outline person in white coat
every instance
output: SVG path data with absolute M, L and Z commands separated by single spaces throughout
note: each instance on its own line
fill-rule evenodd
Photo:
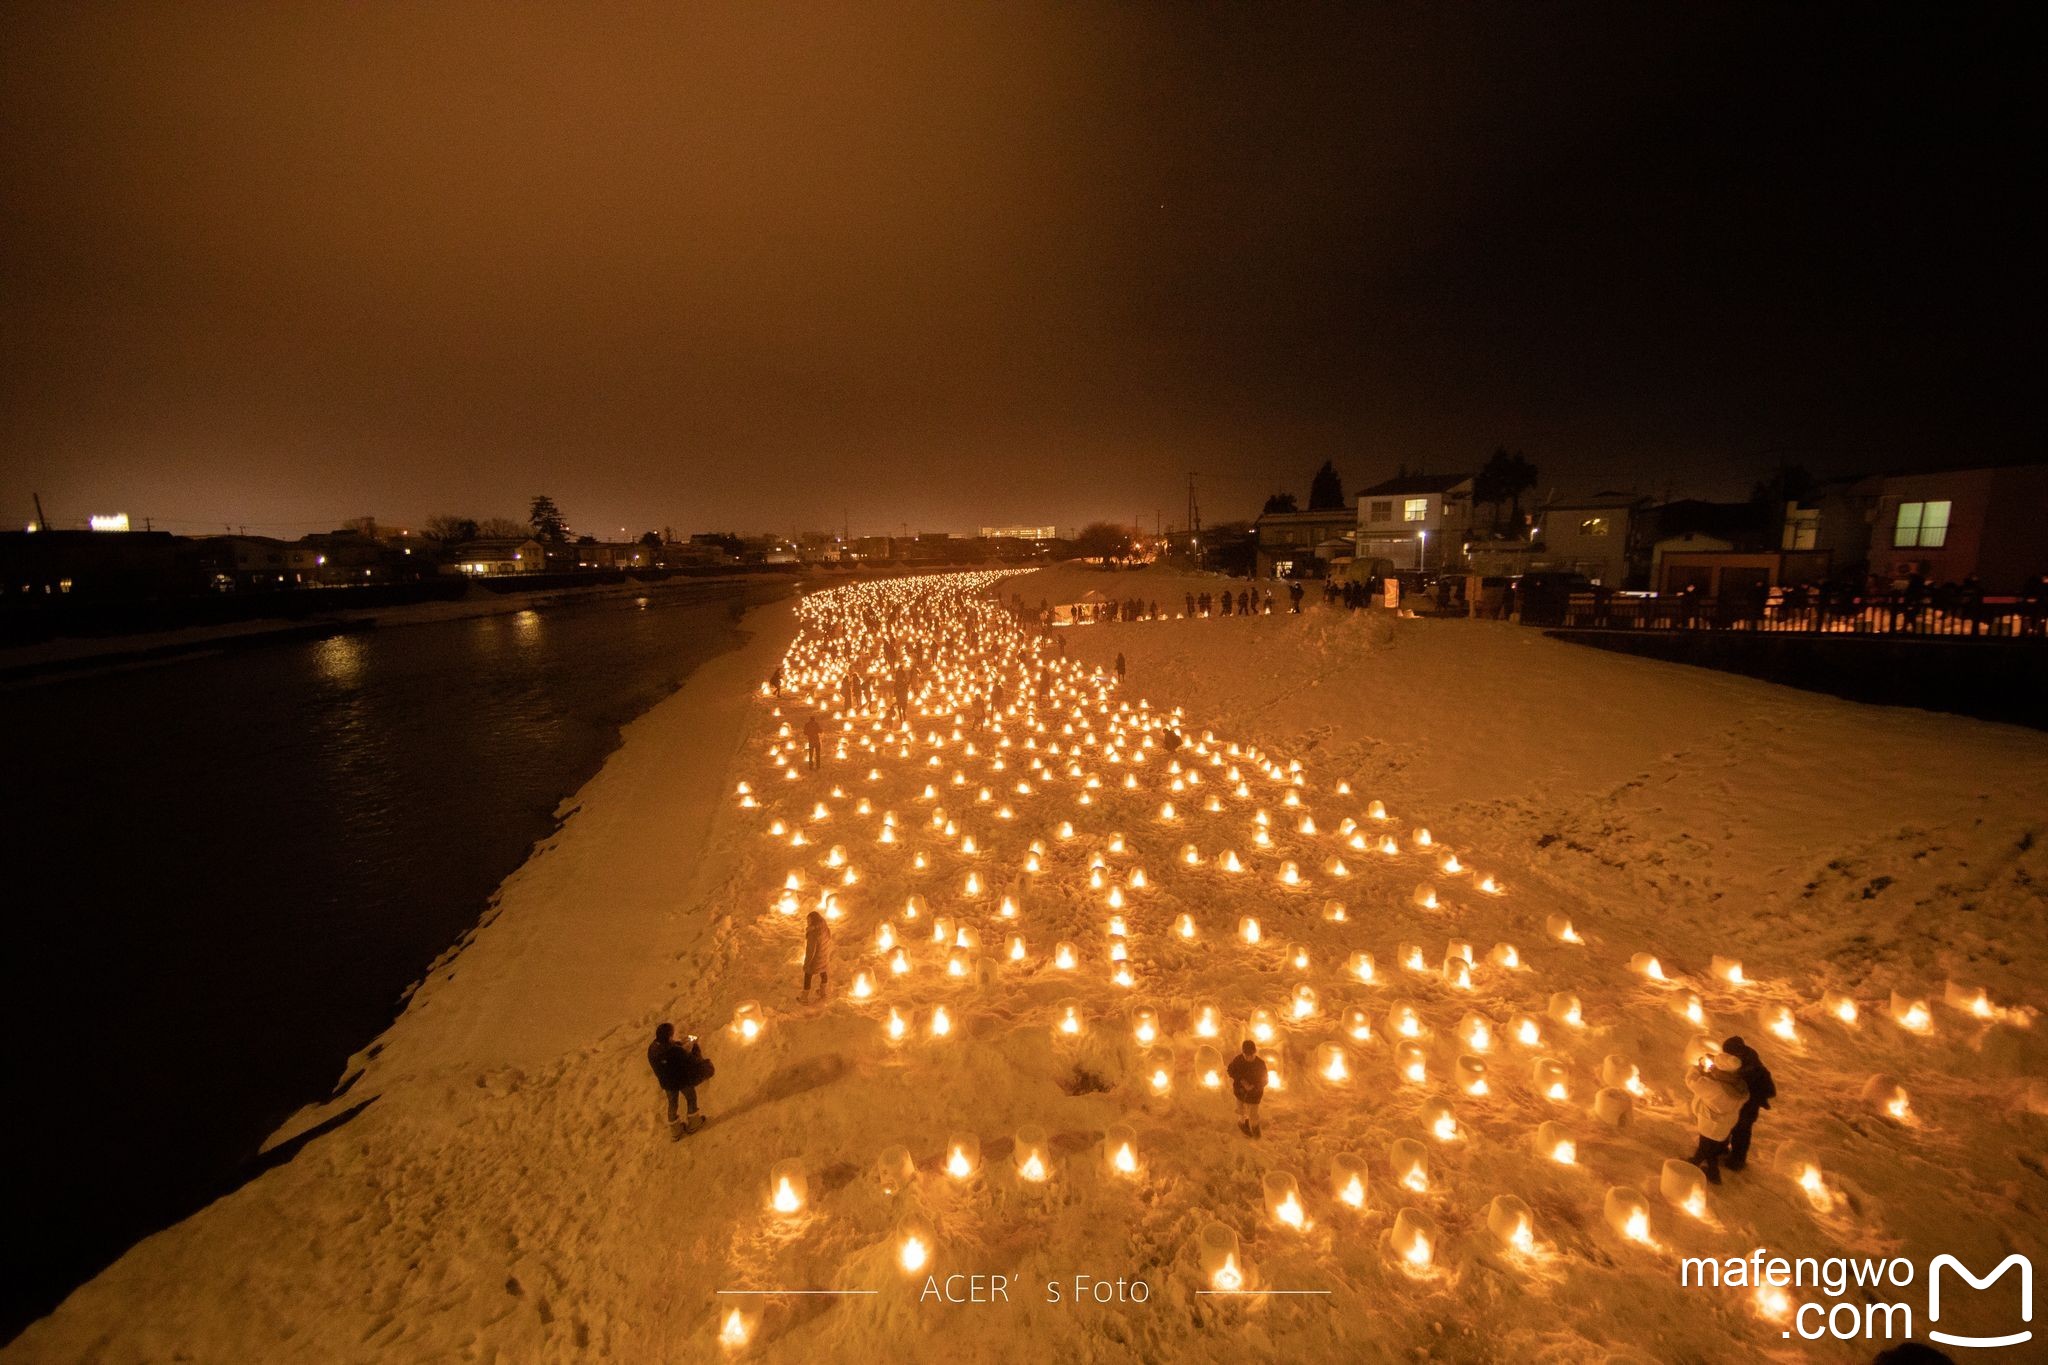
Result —
M 1686 1085 L 1692 1096 L 1691 1108 L 1698 1135 L 1696 1150 L 1687 1160 L 1701 1168 L 1710 1183 L 1720 1184 L 1720 1160 L 1727 1151 L 1730 1136 L 1749 1093 L 1740 1076 L 1741 1058 L 1722 1051 L 1702 1060 L 1701 1067 L 1686 1076 Z

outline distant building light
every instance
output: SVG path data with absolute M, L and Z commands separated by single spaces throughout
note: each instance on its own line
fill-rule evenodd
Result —
M 125 513 L 94 514 L 89 517 L 90 530 L 109 532 L 125 532 L 130 530 L 130 517 Z

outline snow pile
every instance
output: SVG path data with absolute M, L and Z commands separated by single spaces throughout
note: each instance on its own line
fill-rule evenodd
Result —
M 1678 1288 L 1678 1256 L 1956 1253 L 1981 1268 L 1994 1247 L 2039 1251 L 2036 1091 L 2048 742 L 2000 726 L 1872 709 L 1561 644 L 1504 626 L 1335 612 L 1027 630 L 1001 606 L 1010 594 L 1176 597 L 1172 575 L 1054 572 L 1001 582 L 974 573 L 838 589 L 803 601 L 779 699 L 755 690 L 743 719 L 731 669 L 651 713 L 490 927 L 415 999 L 345 1102 L 376 1096 L 361 1116 L 215 1207 L 139 1247 L 15 1345 L 26 1356 L 338 1358 L 584 1352 L 629 1358 L 1196 1359 L 1746 1357 L 1785 1348 L 1775 1306 L 1744 1292 Z M 1692 1149 L 1682 1077 L 1693 1058 L 1737 1031 L 1764 1052 L 1781 1088 L 1748 1172 L 1704 1189 L 1665 1162 Z M 720 1071 L 702 1095 L 711 1126 L 671 1144 L 639 1050 L 657 1017 L 700 1035 Z M 704 782 L 720 765 L 704 723 L 739 749 L 701 847 L 677 846 L 658 778 L 687 747 Z M 1217 1068 L 1249 1036 L 1274 1068 L 1260 1141 L 1240 1137 Z M 836 937 L 827 1002 L 798 1000 L 805 917 L 817 911 Z M 1008 1302 L 920 1302 L 928 1276 L 1007 1275 Z M 637 930 L 676 965 L 658 981 L 605 975 Z M 607 1030 L 594 1011 L 623 988 L 659 1005 Z M 1074 1301 L 1077 1274 L 1112 1283 L 1124 1302 Z M 555 966 L 586 916 L 602 947 Z M 807 771 L 804 722 L 817 719 L 825 762 Z

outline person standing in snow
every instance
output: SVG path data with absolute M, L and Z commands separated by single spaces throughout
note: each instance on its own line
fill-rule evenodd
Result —
M 1126 676 L 1127 667 L 1125 656 L 1120 652 L 1116 655 L 1114 666 L 1117 677 L 1121 680 Z
M 1721 1184 L 1719 1165 L 1721 1157 L 1729 1149 L 1729 1138 L 1748 1093 L 1740 1078 L 1741 1058 L 1722 1051 L 1709 1059 L 1703 1058 L 1701 1067 L 1686 1076 L 1686 1084 L 1693 1097 L 1691 1107 L 1699 1137 L 1695 1151 L 1687 1160 L 1702 1169 L 1709 1183 Z
M 806 761 L 809 769 L 814 773 L 820 769 L 822 761 L 822 729 L 816 716 L 814 715 L 807 719 L 803 729 L 806 739 Z
M 1226 1069 L 1231 1080 L 1241 1132 L 1255 1139 L 1260 1135 L 1259 1109 L 1268 1080 L 1268 1066 L 1258 1054 L 1256 1042 L 1248 1039 L 1243 1042 L 1241 1054 L 1231 1060 Z
M 1728 1152 L 1723 1164 L 1730 1172 L 1744 1169 L 1752 1139 L 1754 1126 L 1761 1110 L 1769 1107 L 1776 1093 L 1773 1077 L 1757 1052 L 1739 1035 L 1724 1040 L 1723 1053 L 1737 1058 L 1740 1063 L 1739 1077 L 1747 1092 L 1729 1136 Z
M 771 683 L 774 694 L 778 699 L 782 697 L 784 675 L 782 667 L 778 663 L 771 675 Z
M 806 921 L 803 967 L 803 998 L 809 999 L 813 974 L 818 980 L 818 997 L 821 1002 L 826 996 L 832 941 L 830 929 L 823 915 L 815 910 L 808 913 Z
M 664 1021 L 657 1026 L 654 1037 L 647 1050 L 649 1064 L 666 1097 L 668 1122 L 672 1125 L 678 1124 L 678 1096 L 686 1101 L 688 1117 L 695 1118 L 699 1112 L 695 1089 L 714 1075 L 715 1068 L 703 1055 L 696 1039 L 692 1037 L 685 1043 L 675 1041 L 673 1025 Z

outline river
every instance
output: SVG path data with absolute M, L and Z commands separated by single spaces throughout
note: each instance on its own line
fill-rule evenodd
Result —
M 734 607 L 780 589 L 699 585 L 505 615 L 406 625 L 0 689 L 0 754 L 5 754 L 6 944 L 0 983 L 7 1060 L 7 1240 L 1 1341 L 149 1232 L 178 1220 L 244 1179 L 263 1139 L 304 1103 L 326 1097 L 350 1056 L 393 1019 L 402 992 L 478 918 L 493 890 L 553 827 L 558 803 L 597 770 L 623 724 L 672 691 L 702 661 L 736 642 Z

